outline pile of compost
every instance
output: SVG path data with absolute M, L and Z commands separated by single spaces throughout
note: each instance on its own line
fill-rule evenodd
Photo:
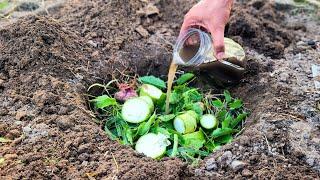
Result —
M 104 84 L 113 79 L 122 79 L 139 75 L 154 75 L 165 79 L 171 57 L 172 46 L 178 33 L 184 15 L 195 2 L 184 0 L 175 1 L 167 0 L 144 1 L 128 0 L 110 1 L 97 0 L 93 1 L 74 1 L 65 3 L 63 7 L 48 10 L 50 15 L 29 16 L 0 29 L 0 175 L 1 179 L 86 178 L 108 178 L 131 179 L 156 178 L 160 179 L 239 178 L 282 178 L 313 179 L 319 177 L 320 168 L 319 145 L 319 107 L 320 97 L 315 92 L 310 76 L 310 66 L 319 59 L 319 47 L 312 48 L 304 41 L 320 37 L 312 31 L 293 31 L 286 27 L 286 15 L 279 12 L 274 5 L 263 1 L 252 1 L 244 3 L 235 3 L 230 22 L 226 29 L 226 35 L 241 44 L 247 52 L 247 70 L 245 78 L 238 86 L 228 88 L 235 96 L 243 99 L 244 104 L 251 112 L 243 132 L 231 143 L 224 146 L 206 158 L 197 166 L 193 166 L 177 158 L 164 158 L 160 160 L 154 160 L 135 151 L 131 148 L 110 140 L 90 111 L 86 99 L 87 88 L 94 83 Z M 199 81 L 199 86 L 220 93 L 224 89 L 217 89 L 206 77 Z M 320 28 L 315 22 L 311 28 Z M 94 94 L 102 93 L 97 90 Z

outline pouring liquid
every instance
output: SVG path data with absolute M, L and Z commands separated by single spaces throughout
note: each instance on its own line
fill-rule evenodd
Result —
M 166 100 L 166 104 L 165 113 L 168 114 L 169 114 L 170 108 L 169 110 L 170 98 L 171 92 L 173 81 L 175 77 L 175 72 L 177 71 L 178 65 L 173 62 L 175 61 L 172 61 L 170 67 L 168 75 L 167 87 Z
M 172 86 L 178 66 L 175 62 L 174 58 L 170 66 L 168 76 L 167 87 L 166 100 L 166 104 L 165 113 L 168 114 L 170 110 L 169 108 L 170 102 L 170 98 L 172 87 Z M 187 62 L 193 58 L 196 54 L 198 51 L 200 45 L 198 44 L 200 43 L 196 43 L 196 44 L 184 46 L 180 51 L 179 54 L 183 60 L 183 61 Z

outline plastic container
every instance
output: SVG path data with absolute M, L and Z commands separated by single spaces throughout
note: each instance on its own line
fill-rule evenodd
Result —
M 218 60 L 215 58 L 211 36 L 207 33 L 199 29 L 190 28 L 186 34 L 178 39 L 175 45 L 173 52 L 173 57 L 174 63 L 184 66 L 199 67 L 201 71 L 206 71 L 210 77 L 216 80 L 220 83 L 227 84 L 231 84 L 236 83 L 241 80 L 245 71 L 245 64 L 244 60 L 245 58 L 245 54 L 243 48 L 238 44 L 232 40 L 228 38 L 224 38 L 225 44 L 225 58 L 222 60 Z

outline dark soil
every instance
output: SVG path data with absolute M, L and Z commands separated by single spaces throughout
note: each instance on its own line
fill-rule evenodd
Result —
M 86 88 L 94 82 L 104 83 L 114 78 L 122 79 L 127 75 L 141 75 L 150 74 L 165 77 L 171 56 L 172 45 L 178 32 L 183 16 L 194 2 L 183 0 L 179 1 L 161 0 L 153 3 L 159 12 L 144 10 L 150 3 L 132 0 L 108 1 L 78 1 L 66 4 L 63 8 L 50 12 L 53 17 L 40 17 L 30 16 L 0 30 L 0 135 L 14 141 L 0 145 L 0 157 L 4 157 L 5 163 L 0 165 L 0 179 L 78 179 L 82 178 L 157 179 L 241 178 L 312 179 L 320 178 L 317 169 L 320 160 L 314 155 L 313 164 L 308 163 L 310 150 L 302 150 L 292 142 L 299 142 L 292 137 L 299 135 L 294 127 L 299 123 L 319 128 L 319 123 L 311 115 L 320 115 L 316 112 L 308 114 L 296 109 L 300 102 L 306 102 L 305 107 L 309 107 L 308 103 L 320 100 L 318 96 L 311 96 L 303 90 L 295 90 L 290 86 L 299 87 L 297 80 L 288 78 L 282 72 L 295 73 L 292 71 L 282 71 L 288 64 L 292 58 L 285 50 L 289 49 L 294 42 L 293 33 L 284 26 L 285 16 L 278 13 L 272 4 L 254 0 L 244 4 L 236 4 L 227 29 L 225 33 L 244 45 L 248 55 L 246 78 L 238 85 L 230 90 L 237 96 L 243 98 L 246 105 L 252 112 L 244 131 L 233 143 L 225 146 L 200 163 L 200 167 L 192 167 L 178 159 L 165 158 L 159 161 L 144 157 L 130 148 L 109 140 L 86 106 L 85 98 Z M 309 147 L 316 147 L 314 137 L 310 134 Z M 233 168 L 235 160 L 244 163 L 241 167 Z M 291 48 L 293 54 L 297 54 L 297 48 Z M 315 50 L 309 50 L 316 57 Z M 296 92 L 303 93 L 297 96 Z
M 253 1 L 249 7 L 247 4 L 235 6 L 233 13 L 230 19 L 229 24 L 226 29 L 226 34 L 229 36 L 241 36 L 238 41 L 243 42 L 242 44 L 257 50 L 260 53 L 264 54 L 273 58 L 278 58 L 283 57 L 284 53 L 284 49 L 294 42 L 293 32 L 288 32 L 284 27 L 283 23 L 284 15 L 275 8 L 273 4 L 269 3 L 265 3 L 265 1 Z

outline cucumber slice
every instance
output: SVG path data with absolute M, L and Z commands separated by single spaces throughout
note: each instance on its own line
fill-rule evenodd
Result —
M 151 99 L 155 102 L 159 101 L 163 95 L 163 92 L 158 88 L 152 85 L 148 84 L 145 84 L 141 86 L 140 91 L 140 96 L 147 96 L 151 97 Z
M 168 137 L 163 134 L 159 133 L 160 134 L 149 133 L 148 134 L 141 136 L 138 140 L 136 144 L 135 149 L 136 151 L 145 155 L 148 157 L 154 158 L 154 159 L 162 157 L 166 152 L 166 147 L 170 145 L 171 144 L 169 140 L 168 141 Z
M 122 118 L 126 121 L 132 123 L 138 123 L 142 122 L 146 120 L 150 117 L 151 113 L 151 109 L 149 104 L 143 99 L 139 98 L 131 98 L 125 102 L 122 108 Z
M 218 122 L 217 118 L 213 115 L 209 114 L 206 114 L 202 116 L 200 120 L 200 124 L 203 128 L 208 129 L 212 129 L 217 127 L 218 126 Z
M 199 122 L 199 116 L 195 111 L 191 110 L 190 110 L 185 113 L 187 113 L 191 116 L 194 117 L 197 121 L 198 124 Z
M 148 104 L 150 108 L 150 111 L 153 112 L 154 110 L 154 104 L 152 100 L 149 96 L 141 96 L 140 98 L 146 101 Z
M 180 115 L 175 118 L 173 123 L 176 131 L 182 134 L 185 134 L 190 133 L 195 131 L 197 127 L 197 122 L 196 118 L 192 115 L 189 115 L 191 114 L 187 112 L 185 113 Z

